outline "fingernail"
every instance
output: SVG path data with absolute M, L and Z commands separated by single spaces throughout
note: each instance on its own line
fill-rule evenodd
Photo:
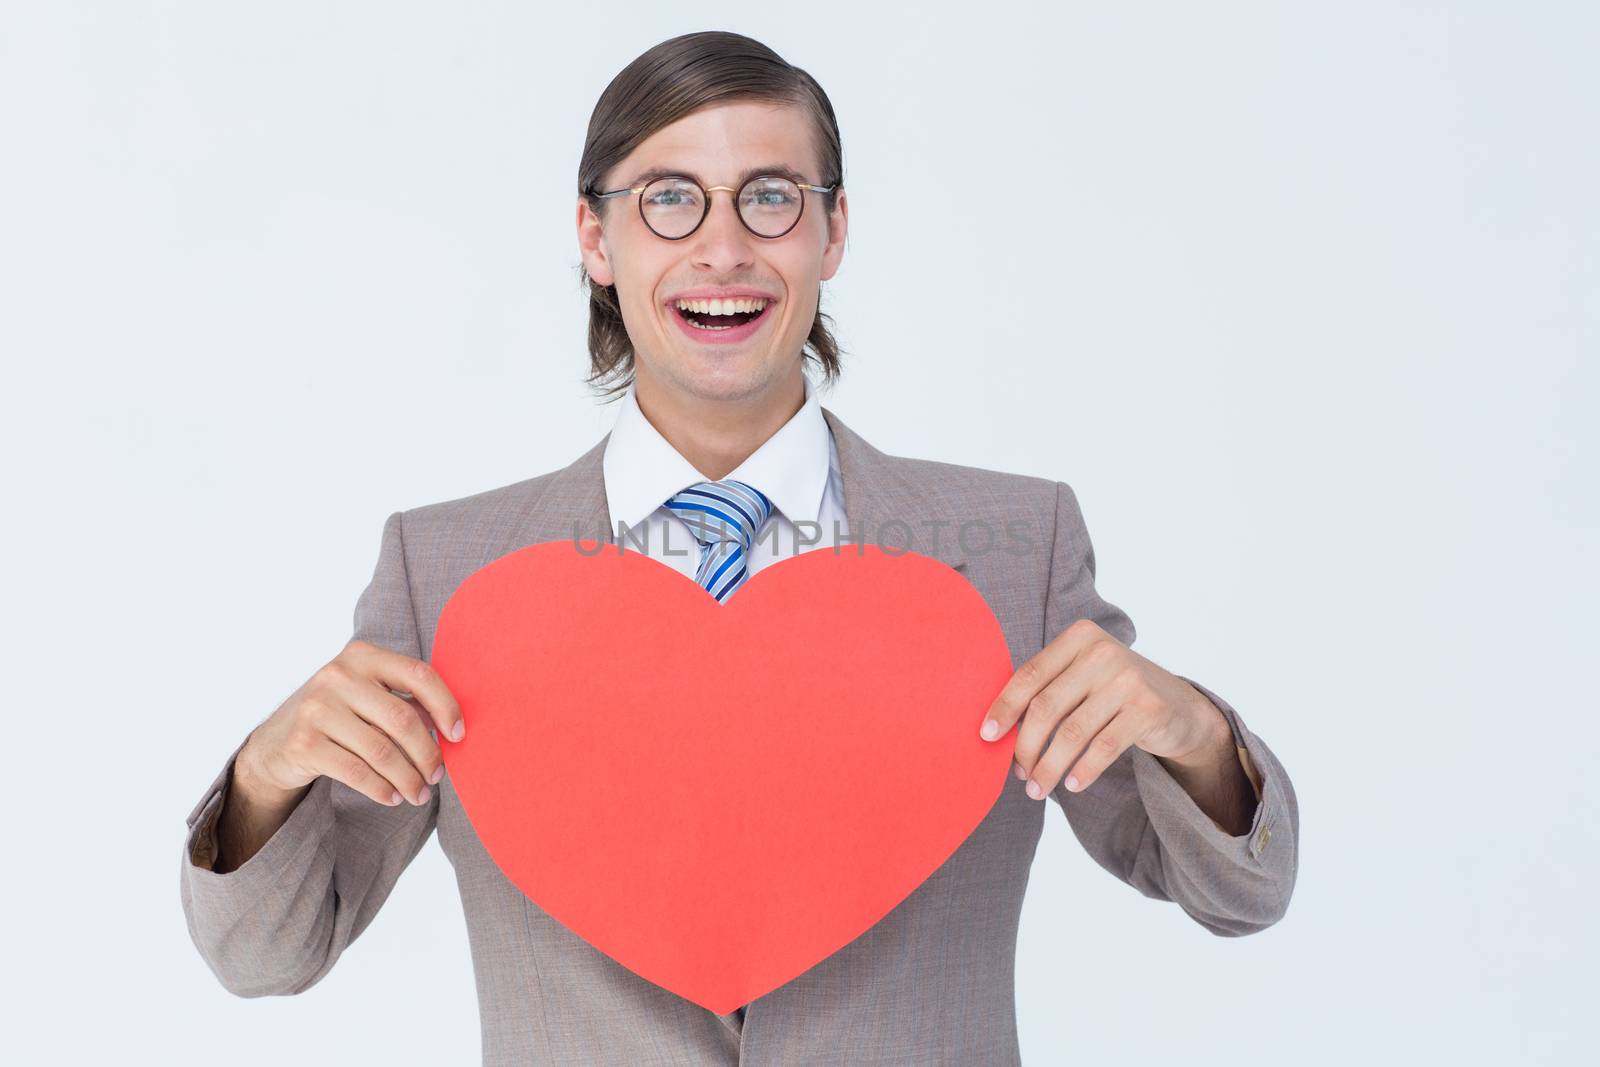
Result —
M 437 767 L 430 778 L 431 783 L 436 784 L 441 780 L 445 772 L 445 768 L 442 763 L 439 767 Z
M 390 805 L 397 805 L 402 802 L 402 796 L 398 791 L 394 791 L 389 802 Z
M 1069 775 L 1066 780 L 1066 785 L 1069 791 L 1076 791 L 1080 788 L 1080 784 L 1074 775 Z
M 427 785 L 424 785 L 419 792 L 416 804 L 419 806 L 426 804 L 431 796 L 431 791 Z
M 459 720 L 453 725 L 451 736 L 452 740 L 457 742 L 461 741 L 464 735 L 464 720 Z
M 1019 780 L 1024 780 L 1026 777 L 1026 771 L 1018 764 L 1013 764 L 1013 775 Z
M 1043 794 L 1042 789 L 1037 782 L 1031 780 L 1027 782 L 1026 791 L 1031 798 L 1040 799 Z
M 1000 734 L 1000 724 L 996 721 L 992 719 L 987 719 L 983 724 L 980 731 L 981 736 L 986 740 L 995 740 Z

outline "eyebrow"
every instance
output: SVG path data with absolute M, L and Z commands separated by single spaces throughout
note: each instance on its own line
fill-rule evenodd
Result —
M 749 168 L 740 174 L 735 185 L 740 186 L 754 177 L 765 175 L 778 175 L 788 177 L 798 182 L 809 184 L 798 169 L 787 163 L 768 163 Z M 633 188 L 657 178 L 673 176 L 681 176 L 691 178 L 704 187 L 707 183 L 699 176 L 689 169 L 657 166 L 640 172 L 626 187 Z

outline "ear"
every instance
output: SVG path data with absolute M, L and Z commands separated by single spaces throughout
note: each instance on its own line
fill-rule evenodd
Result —
M 583 265 L 592 280 L 603 287 L 616 284 L 608 245 L 604 236 L 599 216 L 592 210 L 586 198 L 579 196 L 577 208 L 577 226 L 578 242 Z
M 831 279 L 837 271 L 842 260 L 848 230 L 848 204 L 845 190 L 841 187 L 838 192 L 834 211 L 829 215 L 828 241 L 822 257 L 820 279 L 825 280 Z

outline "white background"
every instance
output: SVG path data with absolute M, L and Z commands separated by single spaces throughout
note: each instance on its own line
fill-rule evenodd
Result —
M 321 984 L 300 997 L 239 1000 L 222 990 L 188 941 L 177 892 L 184 818 L 235 743 L 344 642 L 388 513 L 563 467 L 597 440 L 616 415 L 585 391 L 584 306 L 573 225 L 577 164 L 590 109 L 613 74 L 658 40 L 711 26 L 749 32 L 819 78 L 841 117 L 853 226 L 844 265 L 823 298 L 847 351 L 845 380 L 823 401 L 883 450 L 1065 480 L 1077 490 L 1098 552 L 1101 591 L 1136 619 L 1141 653 L 1224 694 L 1290 769 L 1303 809 L 1300 884 L 1286 919 L 1255 937 L 1222 940 L 1094 866 L 1051 801 L 1018 944 L 1017 1010 L 1026 1063 L 1575 1063 L 1593 1052 L 1579 1019 L 1595 993 L 1595 569 L 1600 84 L 1593 64 L 1600 25 L 1588 4 L 1228 3 L 929 7 L 779 4 L 710 24 L 682 5 L 7 4 L 0 19 L 0 343 L 3 395 L 9 811 L 0 1000 L 7 1063 L 476 1063 L 479 1020 L 459 895 L 436 841 L 409 868 L 378 920 Z

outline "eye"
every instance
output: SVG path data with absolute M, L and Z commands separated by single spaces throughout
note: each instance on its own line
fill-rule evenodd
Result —
M 745 193 L 745 202 L 753 207 L 770 210 L 781 209 L 786 210 L 792 208 L 798 198 L 798 189 L 788 182 L 781 179 L 769 179 L 749 185 Z
M 658 206 L 679 206 L 685 203 L 692 202 L 690 197 L 681 190 L 673 188 L 667 188 L 652 194 L 648 199 L 648 203 Z

